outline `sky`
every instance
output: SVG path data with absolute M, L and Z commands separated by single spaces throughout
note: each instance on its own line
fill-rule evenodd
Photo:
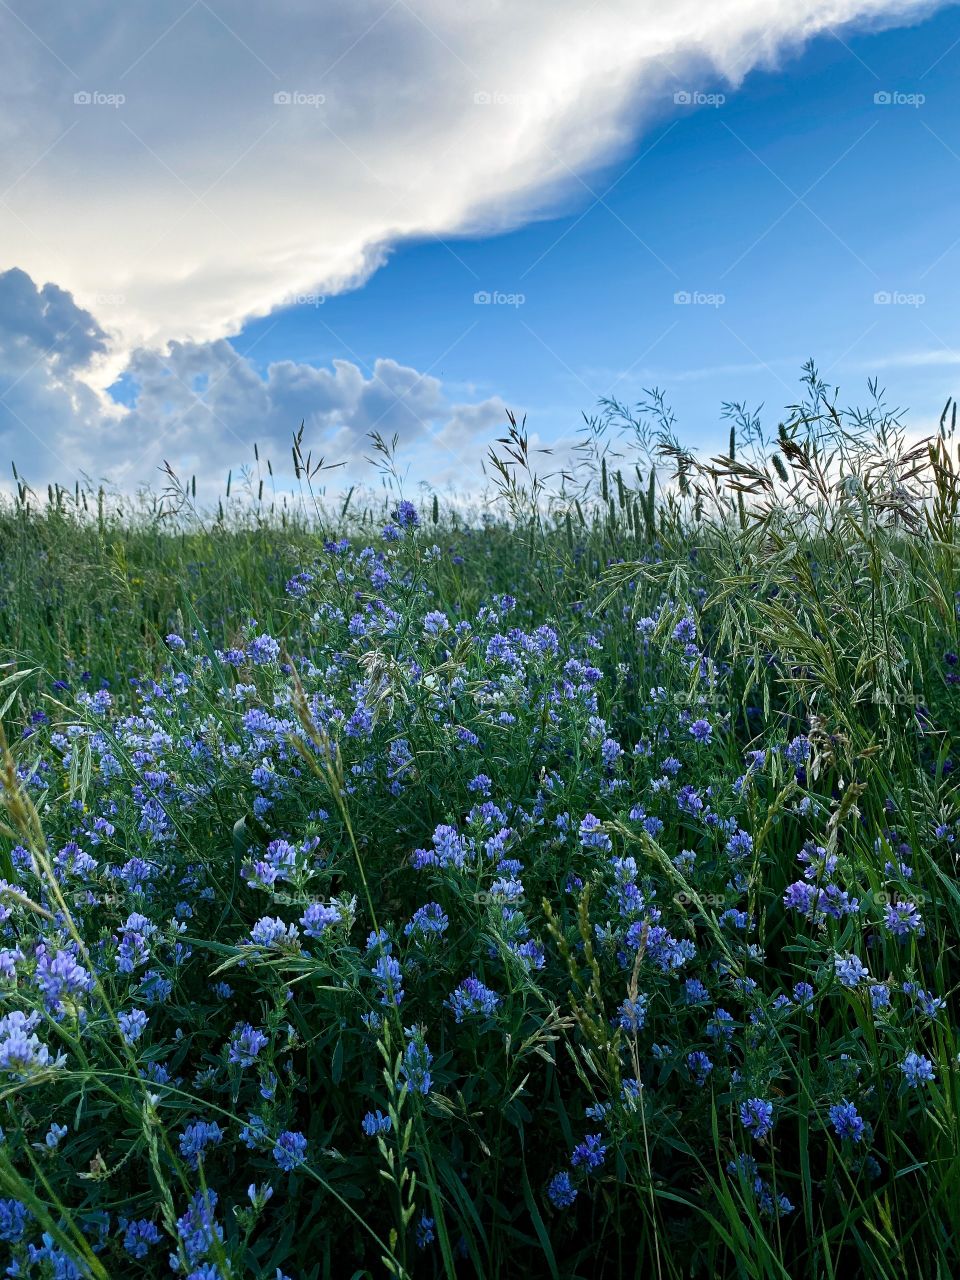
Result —
M 954 89 L 960 64 L 960 6 L 910 0 L 620 0 L 483 0 L 457 7 L 440 0 L 276 0 L 160 0 L 150 8 L 93 0 L 80 7 L 39 0 L 0 0 L 0 469 L 11 459 L 34 486 L 86 476 L 125 491 L 161 483 L 164 462 L 213 493 L 259 449 L 283 470 L 298 425 L 314 455 L 344 463 L 331 486 L 363 476 L 372 432 L 397 437 L 409 478 L 445 489 L 475 486 L 486 447 L 503 431 L 507 407 L 525 418 L 535 441 L 561 457 L 604 397 L 635 405 L 662 388 L 684 443 L 709 454 L 724 447 L 723 403 L 742 400 L 772 427 L 798 397 L 801 366 L 811 356 L 846 404 L 860 401 L 874 375 L 919 433 L 935 422 L 960 373 L 954 302 L 960 264 L 960 121 Z

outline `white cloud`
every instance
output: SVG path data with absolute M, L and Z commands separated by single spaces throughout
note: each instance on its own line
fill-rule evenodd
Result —
M 303 422 L 307 447 L 355 468 L 369 445 L 368 433 L 376 431 L 388 439 L 396 432 L 408 450 L 429 449 L 435 475 L 454 474 L 476 461 L 477 440 L 502 424 L 504 407 L 497 397 L 466 404 L 452 401 L 439 379 L 388 359 L 378 359 L 368 375 L 352 362 L 337 360 L 331 370 L 285 360 L 271 364 L 263 376 L 224 338 L 204 343 L 171 341 L 166 351 L 138 347 L 125 368 L 126 383 L 134 389 L 133 404 L 125 408 L 105 402 L 84 381 L 90 362 L 105 350 L 105 336 L 90 313 L 78 307 L 68 293 L 49 285 L 40 288 L 23 271 L 0 272 L 0 443 L 37 480 L 71 481 L 79 471 L 104 477 L 122 489 L 132 489 L 172 458 L 180 471 L 197 473 L 215 487 L 229 469 L 250 461 L 254 442 L 287 472 L 292 432 Z
M 622 149 L 652 116 L 671 111 L 673 90 L 739 81 L 750 69 L 818 32 L 855 22 L 908 20 L 936 6 L 929 0 L 630 0 L 519 0 L 507 8 L 498 0 L 455 5 L 446 0 L 357 0 L 349 5 L 282 0 L 265 7 L 247 0 L 162 0 L 148 7 L 93 0 L 73 9 L 55 0 L 12 0 L 0 9 L 0 126 L 9 185 L 0 204 L 1 265 L 20 265 L 36 280 L 55 279 L 130 344 L 159 345 L 172 338 L 206 341 L 234 333 L 244 320 L 309 291 L 333 292 L 365 278 L 397 239 L 500 228 L 533 216 L 581 173 Z M 294 101 L 277 106 L 274 95 L 289 94 Z

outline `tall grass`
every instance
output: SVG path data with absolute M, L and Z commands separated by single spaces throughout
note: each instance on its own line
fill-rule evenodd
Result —
M 189 482 L 133 509 L 79 489 L 40 500 L 23 486 L 0 518 L 2 702 L 8 735 L 1 969 L 6 1013 L 23 1012 L 38 1043 L 14 1052 L 15 1025 L 1 1022 L 0 1236 L 25 1275 L 183 1274 L 197 1277 L 381 1275 L 728 1276 L 954 1275 L 960 1262 L 957 988 L 958 517 L 960 462 L 950 403 L 932 440 L 913 439 L 873 386 L 867 409 L 844 409 L 809 365 L 802 398 L 768 437 L 758 414 L 731 403 L 729 448 L 706 462 L 683 447 L 662 394 L 631 408 L 611 401 L 586 423 L 571 466 L 535 452 L 516 418 L 486 460 L 489 505 L 480 516 L 427 497 L 405 509 L 391 443 L 373 441 L 388 498 L 328 500 L 296 440 L 297 502 L 268 497 L 259 479 L 206 514 Z M 260 1047 L 236 1047 L 245 1023 Z M 770 1132 L 751 1117 L 769 1105 Z

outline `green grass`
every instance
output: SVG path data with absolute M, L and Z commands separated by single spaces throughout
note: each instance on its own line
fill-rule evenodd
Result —
M 0 1055 L 0 1195 L 27 1206 L 22 1232 L 0 1213 L 0 1238 L 28 1275 L 50 1275 L 66 1254 L 87 1275 L 169 1275 L 167 1256 L 180 1250 L 181 1273 L 209 1277 L 382 1275 L 757 1277 L 955 1275 L 960 1261 L 957 802 L 960 458 L 949 404 L 935 441 L 915 442 L 873 388 L 867 410 L 843 410 L 809 366 L 804 397 L 771 438 L 743 406 L 731 405 L 728 450 L 705 463 L 682 448 L 661 395 L 634 409 L 607 403 L 585 426 L 573 472 L 534 452 L 516 420 L 487 460 L 491 504 L 479 512 L 419 495 L 420 528 L 383 538 L 401 487 L 391 445 L 374 440 L 385 496 L 314 494 L 315 468 L 298 456 L 299 494 L 284 501 L 258 483 L 202 513 L 192 483 L 131 507 L 89 492 L 20 493 L 0 514 L 0 705 L 11 750 L 3 783 L 3 1014 L 36 1011 L 35 1034 L 63 1064 L 18 1070 Z M 846 891 L 859 908 L 810 919 L 783 904 L 805 848 L 820 866 L 807 883 Z M 204 1188 L 216 1188 L 222 1235 L 191 1252 L 176 1222 Z M 340 915 L 317 936 L 253 945 L 250 930 L 266 916 L 296 926 L 318 902 Z M 502 846 L 522 867 L 498 872 L 471 810 L 489 794 L 511 829 Z M 87 977 L 50 1000 L 40 947 L 71 956 Z M 461 862 L 410 864 L 449 824 L 466 844 Z M 890 995 L 889 1008 L 874 1007 L 866 981 L 844 986 L 835 961 L 852 954 Z M 497 999 L 458 1018 L 451 993 L 473 973 Z M 163 1242 L 132 1258 L 119 1218 L 151 1221 Z M 772 1134 L 752 1140 L 739 1112 L 751 1097 L 773 1104 Z M 305 1135 L 306 1160 L 286 1172 L 271 1150 L 281 1131 Z M 248 1065 L 230 1061 L 229 1043 L 244 1022 L 266 1037 Z M 152 922 L 131 973 L 121 958 L 131 912 Z M 442 937 L 403 929 L 428 901 L 449 919 Z M 830 1111 L 852 1101 L 867 1126 L 858 1142 L 841 1136 Z M 404 1046 L 429 1045 L 432 1088 L 418 1092 Z M 930 1061 L 936 1080 L 911 1089 L 901 1065 L 913 1051 Z M 183 1136 L 197 1119 L 221 1127 L 195 1161 Z M 276 883 L 259 871 L 281 838 L 296 848 Z M 915 904 L 923 928 L 891 933 L 887 908 Z M 594 1171 L 570 1153 L 598 1132 L 607 1154 Z M 548 1190 L 564 1170 L 579 1194 L 565 1209 Z M 376 1109 L 391 1117 L 389 1132 L 364 1137 L 361 1118 Z M 763 1191 L 730 1164 L 742 1152 L 755 1160 Z M 144 1011 L 147 1030 L 129 1042 L 121 1020 Z M 251 1207 L 245 1188 L 268 1181 L 274 1198 Z M 687 1055 L 695 1050 L 711 1060 L 701 1085 Z M 69 1130 L 52 1148 L 44 1139 L 52 1120 Z M 704 983 L 703 1004 L 686 993 L 686 978 Z M 255 1113 L 269 1137 L 245 1141 Z M 385 929 L 391 951 L 366 940 Z M 285 588 L 307 570 L 302 596 Z M 106 682 L 112 708 L 91 696 Z M 79 867 L 74 841 L 96 864 Z

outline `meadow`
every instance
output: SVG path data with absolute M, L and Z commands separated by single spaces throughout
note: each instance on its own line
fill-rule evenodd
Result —
M 745 406 L 727 405 L 730 445 L 708 462 L 684 450 L 662 396 L 631 408 L 609 402 L 585 423 L 567 473 L 513 420 L 486 462 L 487 504 L 466 504 L 405 486 L 391 441 L 372 441 L 377 485 L 332 497 L 336 478 L 294 445 L 297 498 L 280 499 L 265 460 L 212 504 L 171 474 L 165 494 L 129 503 L 85 486 L 36 494 L 22 481 L 0 515 L 0 712 L 5 730 L 0 837 L 0 1254 L 7 1277 L 318 1280 L 322 1277 L 713 1277 L 954 1276 L 960 1267 L 960 1038 L 957 1025 L 960 465 L 952 405 L 925 441 L 872 389 L 867 408 L 845 409 L 809 366 L 801 399 L 770 432 Z

